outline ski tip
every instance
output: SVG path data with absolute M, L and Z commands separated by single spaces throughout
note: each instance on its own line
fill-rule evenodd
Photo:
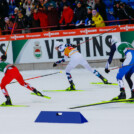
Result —
M 51 99 L 51 97 L 47 96 L 43 96 L 44 98 Z
M 116 83 L 106 83 L 106 84 L 102 82 L 93 82 L 89 83 L 92 84 L 103 85 L 119 85 Z
M 27 105 L 0 105 L 0 107 L 30 107 Z

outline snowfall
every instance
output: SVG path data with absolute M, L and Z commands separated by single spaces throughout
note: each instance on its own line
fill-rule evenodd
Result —
M 63 73 L 59 73 L 54 75 L 37 78 L 32 80 L 28 80 L 27 83 L 29 83 L 44 94 L 51 97 L 51 100 L 33 95 L 31 95 L 31 91 L 19 85 L 18 83 L 10 84 L 7 87 L 7 89 L 14 105 L 26 105 L 29 107 L 0 107 L 0 134 L 134 134 L 134 104 L 122 103 L 113 103 L 109 104 L 86 107 L 75 109 L 68 109 L 72 107 L 89 104 L 111 99 L 119 94 L 119 89 L 118 85 L 103 85 L 91 84 L 91 82 L 100 82 L 102 81 L 85 69 L 74 69 L 71 73 L 75 84 L 77 89 L 84 91 L 70 92 L 45 92 L 42 90 L 61 90 L 65 89 L 69 86 L 64 69 Z M 41 111 L 58 111 L 79 112 L 89 121 L 86 123 L 79 124 L 59 123 L 36 123 L 35 121 Z M 62 71 L 60 70 L 35 70 L 33 71 L 21 71 L 21 73 L 24 78 L 25 79 L 33 77 L 47 74 Z M 118 70 L 111 71 L 108 75 L 104 72 L 104 68 L 97 68 L 97 70 L 111 82 L 116 83 L 116 75 Z M 124 78 L 124 82 L 126 89 L 127 98 L 131 97 L 130 96 L 130 90 Z M 5 98 L 0 90 L 0 103 L 4 102 Z M 3 77 L 3 73 L 0 73 L 0 80 Z M 131 78 L 134 79 L 134 76 Z

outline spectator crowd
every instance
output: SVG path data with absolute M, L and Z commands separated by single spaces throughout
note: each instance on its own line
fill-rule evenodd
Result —
M 101 27 L 109 25 L 107 15 L 106 8 L 107 8 L 103 0 L 0 0 L 0 33 L 3 34 L 10 34 L 13 28 L 15 33 L 22 33 L 29 32 L 29 28 L 31 32 L 36 32 L 54 30 L 74 28 L 89 27 Z M 117 23 L 121 24 L 130 24 L 134 23 L 134 9 L 130 6 L 125 3 L 123 3 L 120 1 L 115 1 L 113 4 L 113 12 L 109 12 L 115 19 L 122 20 Z

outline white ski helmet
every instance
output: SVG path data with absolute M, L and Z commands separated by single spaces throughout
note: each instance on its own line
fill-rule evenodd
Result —
M 111 37 L 113 38 L 110 38 L 111 45 L 112 45 L 118 42 L 118 39 L 115 37 Z
M 63 45 L 63 42 L 55 41 L 54 46 L 54 48 L 56 48 L 60 46 L 61 45 Z
M 56 49 L 57 47 L 60 52 L 64 52 L 65 46 L 63 43 L 63 42 L 56 41 L 54 45 L 55 49 Z

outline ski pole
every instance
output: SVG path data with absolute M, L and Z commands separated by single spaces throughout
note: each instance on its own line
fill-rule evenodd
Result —
M 10 37 L 8 43 L 6 50 L 5 55 L 7 55 L 7 50 L 8 50 L 11 39 L 11 37 L 13 33 L 16 23 L 15 21 L 13 25 L 13 26 Z
M 113 70 L 125 67 L 134 65 L 134 64 L 129 64 L 131 65 L 126 65 L 119 67 L 117 67 L 109 69 L 110 71 Z
M 15 18 L 15 19 L 12 30 L 11 29 L 11 33 L 8 43 L 6 50 L 5 55 L 7 55 L 7 50 L 8 50 L 11 39 L 11 37 L 14 31 L 16 23 L 18 16 L 18 12 Z M 19 8 L 20 10 L 20 7 L 22 3 L 20 3 Z
M 25 79 L 24 80 L 24 81 L 29 80 L 30 80 L 43 77 L 52 75 L 60 73 L 62 73 L 62 71 L 57 72 L 53 73 L 42 75 L 38 76 Z M 9 83 L 11 84 L 18 82 L 17 81 L 13 82 Z

